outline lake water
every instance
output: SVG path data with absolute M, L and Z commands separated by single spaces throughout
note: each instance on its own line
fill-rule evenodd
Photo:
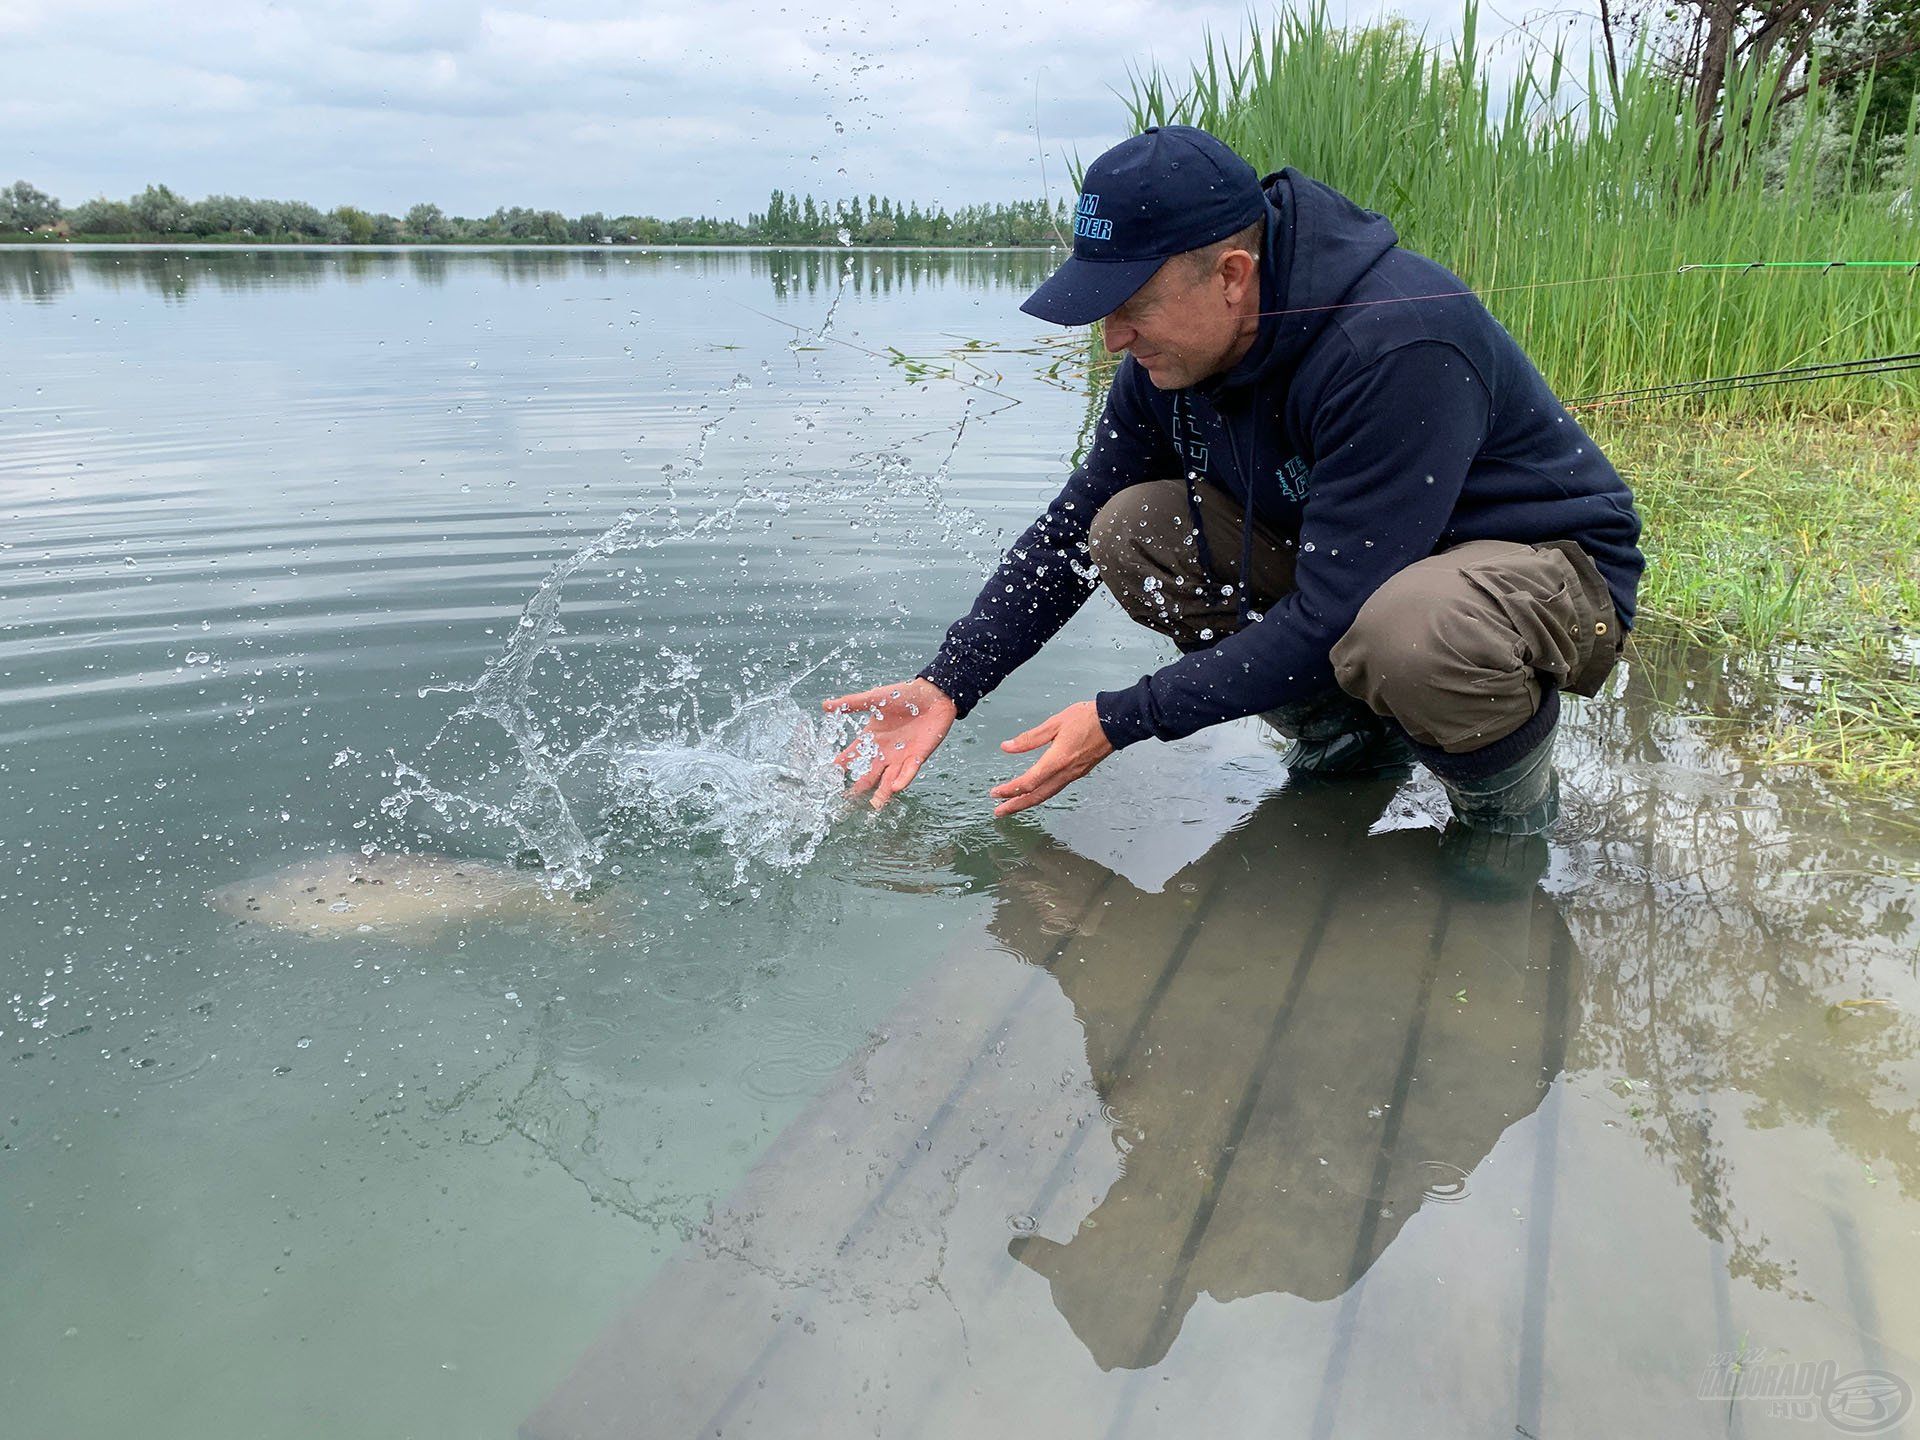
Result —
M 840 803 L 820 697 L 913 672 L 1068 467 L 1088 411 L 1079 353 L 1015 311 L 1048 256 L 901 253 L 7 250 L 0 261 L 0 1167 L 0 1413 L 19 1436 L 1250 1435 L 1901 1434 L 1920 1371 L 1919 831 L 1913 812 L 1757 768 L 1713 715 L 1739 703 L 1715 658 L 1649 643 L 1603 698 L 1571 708 L 1562 751 L 1568 801 L 1543 887 L 1506 904 L 1454 899 L 1437 870 L 1433 782 L 1296 792 L 1253 724 L 1126 752 L 1052 804 L 996 824 L 985 789 L 1019 768 L 995 742 L 1165 658 L 1102 597 L 959 729 L 909 794 L 879 818 Z

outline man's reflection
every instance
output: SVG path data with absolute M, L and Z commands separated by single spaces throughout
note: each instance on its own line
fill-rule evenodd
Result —
M 1224 1301 L 1270 1291 L 1326 1300 L 1353 1285 L 1424 1202 L 1452 1200 L 1507 1126 L 1533 1111 L 1561 1067 L 1574 1017 L 1573 945 L 1553 900 L 1541 892 L 1498 904 L 1449 899 L 1428 829 L 1367 834 L 1391 787 L 1293 791 L 1275 798 L 1156 896 L 1114 883 L 1105 869 L 1047 841 L 1003 881 L 993 931 L 1012 948 L 1050 969 L 1085 1028 L 1089 1066 L 1127 1159 L 1121 1177 L 1068 1241 L 1023 1234 L 1009 1247 L 1019 1261 L 1050 1280 L 1054 1302 L 1103 1369 L 1149 1367 L 1164 1358 L 1198 1293 Z M 1078 915 L 1077 934 L 1059 944 L 1061 914 Z

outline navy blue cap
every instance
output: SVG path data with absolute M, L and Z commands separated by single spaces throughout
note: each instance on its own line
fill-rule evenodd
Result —
M 1168 257 L 1204 247 L 1244 229 L 1266 215 L 1266 201 L 1255 170 L 1222 141 L 1195 126 L 1156 126 L 1109 149 L 1087 167 L 1075 217 L 1073 255 L 1019 306 L 1022 311 L 1058 325 L 1088 325 L 1112 313 L 1148 281 Z

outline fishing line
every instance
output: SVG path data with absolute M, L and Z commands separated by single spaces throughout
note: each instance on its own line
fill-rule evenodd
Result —
M 1692 271 L 1734 271 L 1743 275 L 1761 269 L 1811 269 L 1823 274 L 1836 269 L 1900 269 L 1920 275 L 1920 259 L 1915 260 L 1695 262 L 1668 269 L 1526 282 L 1480 289 L 1464 288 L 1459 290 L 1257 312 L 1259 318 L 1310 314 L 1343 309 L 1444 299 L 1473 297 L 1555 287 L 1677 277 Z
M 1544 280 L 1512 284 L 1255 312 L 1255 318 L 1277 318 L 1383 305 L 1486 296 L 1577 285 L 1614 284 L 1661 278 L 1673 279 L 1692 272 L 1730 272 L 1742 277 L 1760 271 L 1814 271 L 1823 276 L 1837 270 L 1904 270 L 1911 276 L 1920 274 L 1920 260 L 1807 260 L 1690 262 L 1674 268 Z M 1568 410 L 1775 385 L 1896 373 L 1920 368 L 1920 351 L 1902 354 L 1814 364 L 1598 393 L 1564 402 Z M 989 415 L 1021 403 L 1017 397 L 954 373 L 936 372 L 932 375 L 993 396 L 1006 402 Z M 831 334 L 831 311 L 828 324 L 811 339 L 831 341 L 892 365 L 898 358 Z M 809 334 L 804 327 L 735 301 L 742 309 L 802 334 Z

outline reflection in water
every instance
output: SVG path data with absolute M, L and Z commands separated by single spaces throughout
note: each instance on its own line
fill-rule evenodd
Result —
M 1497 906 L 1448 899 L 1431 831 L 1403 830 L 1369 838 L 1365 831 L 1392 793 L 1390 786 L 1282 794 L 1160 895 L 1108 892 L 1062 942 L 1032 958 L 1052 972 L 1083 1026 L 1093 1080 L 1125 1149 L 1124 1173 L 1068 1242 L 1020 1236 L 1011 1252 L 1050 1281 L 1054 1300 L 1102 1368 L 1158 1365 L 1201 1291 L 1222 1302 L 1270 1291 L 1328 1300 L 1354 1284 L 1428 1198 L 1461 1198 L 1462 1184 L 1507 1126 L 1532 1113 L 1563 1063 L 1573 1002 L 1573 946 L 1553 900 L 1541 893 Z M 1045 846 L 1004 887 L 994 928 L 1012 944 L 1103 889 L 1104 872 L 1059 847 Z
M 1696 1226 L 1727 1249 L 1728 1272 L 1765 1288 L 1791 1287 L 1794 1259 L 1778 1254 L 1741 1210 L 1742 1185 L 1719 1128 L 1734 1120 L 1762 1130 L 1802 1127 L 1823 1132 L 1873 1184 L 1895 1179 L 1904 1195 L 1920 1200 L 1920 1098 L 1912 1071 L 1920 1040 L 1910 1009 L 1920 940 L 1913 883 L 1920 836 L 1910 817 L 1782 781 L 1779 771 L 1731 758 L 1675 713 L 1682 703 L 1738 716 L 1751 687 L 1713 653 L 1673 645 L 1659 659 L 1631 666 L 1610 703 L 1587 706 L 1586 723 L 1569 738 L 1575 764 L 1588 779 L 1570 912 L 1585 947 L 1610 959 L 1593 974 L 1589 1016 L 1570 1064 L 1598 1075 L 1621 1098 L 1624 1123 L 1685 1188 Z M 1744 1114 L 1718 1113 L 1714 1097 L 1744 1099 Z
M 1441 881 L 1428 787 L 1282 790 L 1155 894 L 1025 825 L 1001 831 L 1024 848 L 987 857 L 997 955 L 963 948 L 938 966 L 525 1426 L 533 1438 L 614 1436 L 644 1413 L 662 1434 L 742 1433 L 805 1413 L 821 1432 L 917 1435 L 1415 1434 L 1439 1415 L 1486 1433 L 1771 1434 L 1763 1401 L 1746 1408 L 1718 1356 L 1763 1352 L 1850 1372 L 1920 1377 L 1920 1309 L 1896 1278 L 1920 1261 L 1912 871 L 1920 846 L 1898 816 L 1834 818 L 1827 798 L 1733 758 L 1672 712 L 1664 672 L 1642 657 L 1606 700 L 1580 707 L 1564 746 L 1569 805 L 1549 883 L 1530 897 L 1496 904 L 1450 897 Z
M 460 276 L 522 285 L 608 275 L 620 270 L 691 268 L 714 274 L 748 273 L 767 282 L 776 299 L 814 299 L 846 290 L 879 296 L 918 291 L 923 283 L 960 283 L 973 290 L 1025 295 L 1059 260 L 1044 250 L 784 249 L 704 249 L 685 247 L 625 247 L 606 249 L 447 247 L 394 247 L 385 249 L 104 246 L 36 247 L 0 246 L 0 297 L 48 303 L 73 289 L 78 278 L 116 291 L 138 287 L 172 300 L 186 300 L 205 286 L 223 292 L 312 287 L 335 280 L 404 279 L 421 285 L 443 285 Z

